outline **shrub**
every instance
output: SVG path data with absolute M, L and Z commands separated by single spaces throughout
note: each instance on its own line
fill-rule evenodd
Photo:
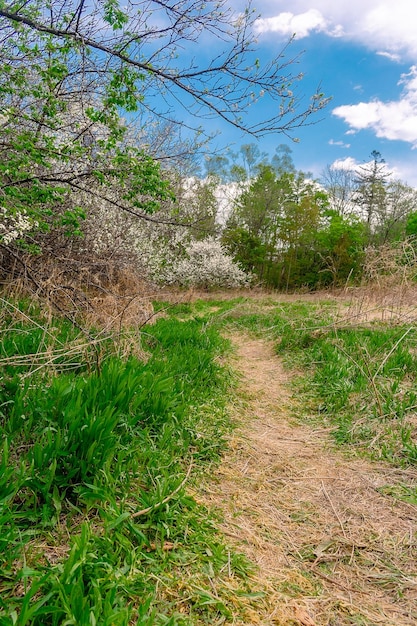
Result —
M 201 241 L 194 241 L 189 244 L 185 251 L 186 256 L 175 263 L 159 276 L 167 283 L 183 286 L 197 286 L 206 288 L 213 287 L 234 287 L 248 285 L 249 277 L 233 260 L 225 251 L 220 242 L 211 237 Z

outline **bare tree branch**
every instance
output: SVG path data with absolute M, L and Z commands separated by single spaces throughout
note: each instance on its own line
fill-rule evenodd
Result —
M 295 94 L 293 84 L 301 80 L 302 74 L 292 75 L 291 70 L 299 58 L 285 59 L 289 46 L 268 63 L 262 65 L 255 57 L 255 46 L 252 27 L 256 17 L 250 6 L 238 17 L 226 10 L 224 2 L 216 3 L 199 0 L 182 0 L 174 3 L 164 0 L 130 3 L 130 12 L 123 13 L 127 22 L 123 27 L 111 29 L 109 21 L 104 17 L 106 2 L 98 2 L 87 10 L 84 0 L 73 3 L 63 0 L 61 9 L 66 11 L 59 24 L 56 17 L 48 19 L 40 14 L 35 18 L 27 10 L 31 3 L 19 9 L 0 8 L 0 16 L 12 23 L 24 25 L 36 32 L 50 35 L 59 39 L 75 41 L 83 49 L 88 49 L 144 73 L 137 87 L 139 93 L 143 93 L 149 107 L 149 95 L 167 93 L 188 110 L 192 103 L 192 113 L 197 117 L 205 118 L 215 116 L 241 130 L 256 136 L 272 132 L 289 133 L 307 122 L 312 115 L 323 108 L 327 101 L 318 90 L 303 109 L 301 99 Z M 263 96 L 279 102 L 271 117 L 248 126 L 245 112 Z M 221 43 L 225 49 L 203 65 L 191 57 L 191 61 L 180 63 L 182 58 L 189 59 L 199 35 L 211 38 L 209 43 L 215 52 Z M 157 105 L 151 109 L 159 114 Z M 179 46 L 185 53 L 179 54 Z

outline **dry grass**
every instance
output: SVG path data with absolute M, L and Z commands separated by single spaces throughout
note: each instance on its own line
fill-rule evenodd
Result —
M 112 340 L 120 357 L 132 354 L 144 360 L 149 355 L 141 348 L 140 329 L 146 324 L 152 323 L 160 314 L 155 313 L 152 303 L 156 296 L 155 289 L 141 278 L 135 268 L 128 266 L 118 266 L 109 261 L 91 260 L 87 263 L 81 263 L 73 259 L 24 259 L 18 267 L 23 270 L 18 272 L 4 284 L 3 294 L 16 300 L 28 299 L 40 308 L 44 321 L 45 335 L 51 334 L 49 329 L 54 327 L 53 317 L 57 315 L 67 318 L 79 331 L 79 337 L 61 350 L 68 356 L 80 354 L 85 356 L 85 350 L 92 346 L 96 351 L 98 360 L 100 342 Z M 33 364 L 43 366 L 54 363 L 61 356 L 60 350 L 48 348 L 46 352 L 33 355 Z M 14 318 L 19 319 L 23 314 L 16 308 Z M 6 308 L 10 314 L 10 304 Z
M 347 307 L 341 314 L 360 324 L 378 321 L 389 323 L 413 324 L 417 319 L 417 287 L 416 283 L 417 273 L 417 255 L 415 242 L 407 240 L 394 245 L 388 245 L 367 249 L 365 258 L 363 282 L 360 287 L 346 289 L 339 293 Z
M 138 273 L 135 267 L 127 265 L 117 265 L 110 260 L 90 259 L 85 262 L 69 258 L 20 257 L 15 273 L 9 272 L 8 279 L 3 288 L 3 293 L 7 296 L 30 298 L 40 303 L 45 314 L 61 313 L 70 319 L 89 327 L 94 326 L 105 330 L 118 331 L 124 328 L 140 327 L 153 317 L 152 300 L 155 296 L 155 291 Z
M 111 340 L 118 355 L 124 357 L 132 354 L 145 361 L 149 355 L 141 346 L 140 330 L 145 324 L 153 322 L 161 314 L 155 314 L 152 303 L 155 293 L 151 286 L 139 277 L 136 271 L 129 266 L 118 267 L 109 262 L 92 262 L 83 265 L 75 261 L 55 263 L 41 259 L 30 259 L 24 267 L 26 271 L 17 274 L 3 286 L 0 308 L 0 317 L 10 319 L 8 325 L 18 321 L 43 328 L 44 338 L 36 354 L 26 355 L 20 360 L 31 365 L 30 374 L 44 368 L 48 368 L 64 358 L 69 362 L 69 368 L 77 367 L 77 361 L 89 363 L 91 358 L 99 366 L 102 343 Z M 63 345 L 56 341 L 54 319 L 57 315 L 68 319 L 78 333 Z M 36 308 L 42 312 L 42 322 L 36 321 L 11 303 L 10 296 L 15 302 L 20 299 L 31 300 Z M 12 361 L 15 366 L 20 364 L 17 357 L 2 359 L 0 364 L 5 365 Z M 39 312 L 35 316 L 39 321 Z
M 386 465 L 346 458 L 331 448 L 327 431 L 300 426 L 289 418 L 289 407 L 295 403 L 289 394 L 288 379 L 270 345 L 235 334 L 232 338 L 237 350 L 236 368 L 241 372 L 244 397 L 233 409 L 239 428 L 230 442 L 230 449 L 216 475 L 202 486 L 198 498 L 221 511 L 224 520 L 220 528 L 231 543 L 258 565 L 258 574 L 253 580 L 254 588 L 266 590 L 266 595 L 248 617 L 247 623 L 319 626 L 354 624 L 378 624 L 403 626 L 417 623 L 417 582 L 416 569 L 417 545 L 415 531 L 417 508 L 387 495 L 383 488 L 404 481 L 404 473 Z M 409 471 L 406 479 L 417 485 L 417 473 Z

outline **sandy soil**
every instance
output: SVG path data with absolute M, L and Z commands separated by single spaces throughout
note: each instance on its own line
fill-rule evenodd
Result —
M 347 624 L 400 626 L 417 624 L 417 542 L 416 531 L 417 507 L 397 500 L 388 493 L 386 487 L 405 481 L 417 483 L 417 472 L 399 470 L 387 465 L 349 458 L 334 448 L 328 431 L 299 423 L 295 417 L 297 400 L 291 396 L 290 381 L 270 343 L 236 334 L 231 337 L 236 349 L 233 365 L 241 375 L 240 398 L 232 408 L 238 427 L 231 439 L 229 450 L 216 474 L 201 486 L 200 500 L 219 511 L 223 519 L 220 529 L 230 543 L 257 565 L 257 573 L 252 580 L 253 588 L 266 590 L 264 598 L 248 612 L 246 624 L 282 624 L 308 626 L 341 626 Z

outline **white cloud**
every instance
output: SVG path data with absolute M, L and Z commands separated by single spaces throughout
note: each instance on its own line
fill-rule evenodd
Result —
M 369 39 L 368 45 L 386 50 L 395 53 L 403 52 L 415 58 L 417 53 L 417 43 L 415 35 L 415 26 L 416 8 L 413 0 L 396 0 L 395 4 L 386 0 L 380 0 L 374 7 L 365 12 L 359 21 L 360 25 L 356 34 L 365 44 L 367 35 Z
M 323 16 L 321 12 L 315 8 L 311 8 L 303 13 L 296 14 L 289 12 L 283 12 L 273 17 L 261 18 L 255 22 L 255 30 L 256 34 L 275 33 L 290 37 L 294 35 L 299 39 L 304 38 L 315 32 L 323 32 L 332 37 L 339 37 L 343 36 L 343 27 L 339 24 L 333 24 Z
M 401 58 L 399 54 L 387 52 L 388 51 L 377 51 L 377 55 L 380 56 L 382 56 L 394 62 L 400 62 L 401 60 Z
M 372 172 L 374 161 L 372 160 L 365 162 L 360 162 L 350 156 L 343 159 L 337 159 L 330 165 L 330 169 L 356 173 L 362 173 L 367 170 Z M 395 164 L 383 163 L 385 164 L 381 164 L 381 172 L 388 177 L 389 180 L 405 180 L 408 178 L 403 175 L 406 173 L 406 167 L 402 164 L 393 165 Z M 417 178 L 414 172 L 414 180 Z
M 345 143 L 342 141 L 336 141 L 332 139 L 330 139 L 328 143 L 331 145 L 337 146 L 345 148 L 350 148 L 351 146 L 351 144 Z
M 342 37 L 348 40 L 357 42 L 377 52 L 381 50 L 395 60 L 401 55 L 414 62 L 417 61 L 417 39 L 415 33 L 415 26 L 417 14 L 417 7 L 414 0 L 391 0 L 350 0 L 346 2 L 331 0 L 293 0 L 291 4 L 292 14 L 286 11 L 288 4 L 287 0 L 259 0 L 262 17 L 256 24 L 259 34 L 272 32 L 287 36 L 296 33 L 298 37 L 305 37 L 315 32 L 323 32 L 332 37 Z
M 315 9 L 311 9 L 303 13 L 296 15 L 290 12 L 285 12 L 281 13 L 276 16 L 268 18 L 261 18 L 256 21 L 255 28 L 256 32 L 260 34 L 268 32 L 272 32 L 287 36 L 291 36 L 294 34 L 299 38 L 307 37 L 312 32 L 318 32 L 326 30 L 327 23 L 322 14 Z
M 408 159 L 403 161 L 399 160 L 395 162 L 395 165 L 391 165 L 391 171 L 393 171 L 393 176 L 398 179 L 403 181 L 417 189 L 417 173 L 416 169 L 415 164 L 412 160 Z
M 408 74 L 403 74 L 399 83 L 405 86 L 400 100 L 384 102 L 378 99 L 368 102 L 361 102 L 357 104 L 340 106 L 335 108 L 332 113 L 346 122 L 353 131 L 368 129 L 373 130 L 377 137 L 393 140 L 401 140 L 409 143 L 417 149 L 417 67 L 413 66 Z
M 359 163 L 355 159 L 351 157 L 347 157 L 343 159 L 338 159 L 333 162 L 330 167 L 331 169 L 336 170 L 351 171 L 355 171 L 359 168 Z

